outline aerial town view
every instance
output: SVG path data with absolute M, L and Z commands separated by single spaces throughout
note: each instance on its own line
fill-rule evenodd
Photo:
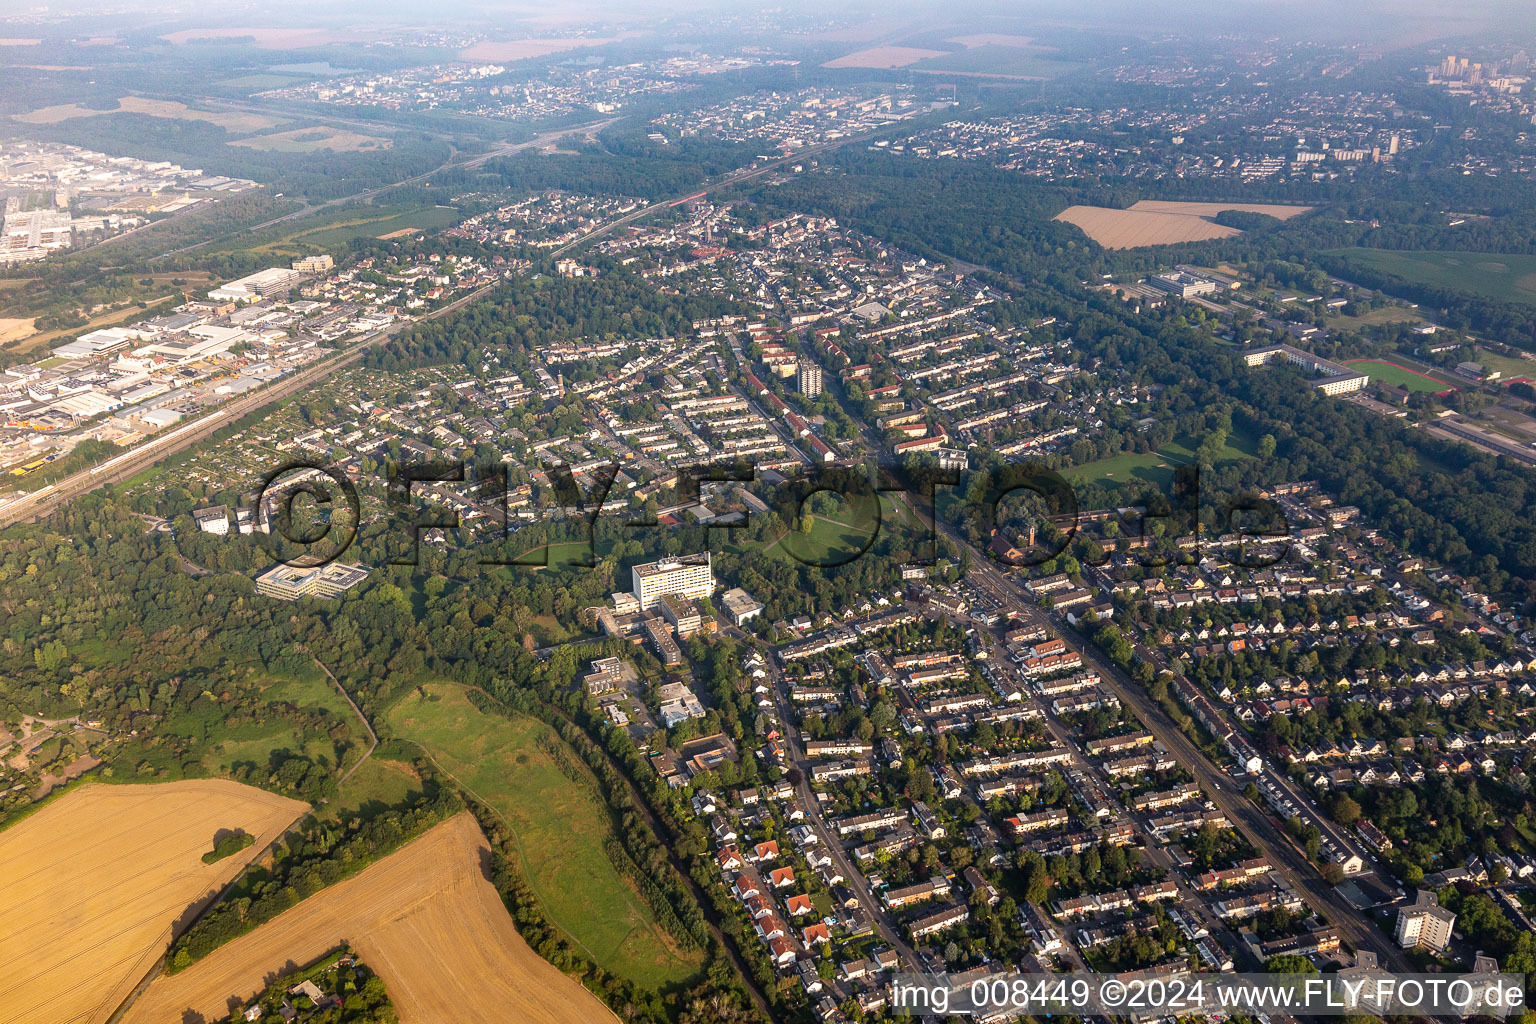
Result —
M 1523 995 L 1536 974 L 1536 10 L 1531 1 L 971 0 L 955 5 L 706 2 L 223 5 L 67 3 L 0 8 L 0 1024 L 796 1024 L 898 1021 L 1427 1024 L 1429 1020 L 1536 1023 Z

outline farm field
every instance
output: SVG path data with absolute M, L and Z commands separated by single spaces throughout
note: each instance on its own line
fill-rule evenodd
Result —
M 1447 251 L 1402 251 L 1362 248 L 1331 250 L 1332 255 L 1341 256 L 1353 263 L 1424 285 L 1462 291 L 1500 301 L 1536 304 L 1536 255 L 1479 253 Z
M 33 334 L 35 329 L 35 320 L 31 318 L 6 318 L 0 317 L 0 343 L 23 340 Z
M 344 941 L 384 980 L 402 1024 L 496 1024 L 511 1020 L 533 1024 L 574 1024 L 613 1019 L 611 1013 L 578 983 L 538 956 L 523 940 L 482 866 L 490 851 L 471 814 L 464 811 L 354 877 L 327 888 L 250 933 L 233 940 L 181 972 L 156 979 L 125 1014 L 123 1024 L 164 1024 L 195 1019 L 218 1020 L 263 990 L 272 974 L 287 974 L 323 957 Z
M 86 785 L 58 798 L 0 835 L 0 948 L 7 950 L 6 970 L 0 973 L 0 1020 L 96 1024 L 107 1019 L 169 945 L 173 925 L 192 906 L 223 886 L 308 807 L 304 803 L 220 779 L 145 785 Z M 210 865 L 202 862 L 220 831 L 243 830 L 256 838 L 252 847 Z
M 500 41 L 482 40 L 460 52 L 459 56 L 467 60 L 501 62 L 522 60 L 580 48 L 602 46 L 621 41 L 623 36 L 597 38 L 573 37 Z
M 134 113 L 169 119 L 206 121 L 233 133 L 244 133 L 265 130 L 276 126 L 281 122 L 263 115 L 240 112 L 215 112 L 198 110 L 176 101 L 155 100 L 132 96 L 119 97 L 116 110 L 98 110 L 71 104 L 52 106 L 13 116 L 15 120 L 36 124 L 52 124 L 75 118 L 100 116 L 123 113 Z
M 1109 249 L 1119 249 L 1209 240 L 1240 234 L 1239 229 L 1223 226 L 1198 216 L 1162 212 L 1127 210 L 1073 204 L 1053 218 L 1076 225 L 1092 240 Z
M 1392 362 L 1365 359 L 1349 360 L 1344 364 L 1367 374 L 1372 380 L 1415 392 L 1436 393 L 1455 389 L 1453 385 L 1435 379 Z
M 296 82 L 305 81 L 303 77 L 257 73 L 237 77 L 213 83 L 215 87 L 251 91 L 281 88 Z
M 320 126 L 246 138 L 230 141 L 230 145 L 269 151 L 292 153 L 306 153 L 323 149 L 335 152 L 348 152 L 387 149 L 393 146 L 392 140 L 324 126 Z
M 1081 63 L 1055 59 L 1049 50 L 1012 43 L 985 43 L 977 45 L 969 45 L 964 49 L 925 59 L 911 65 L 913 71 L 926 73 L 1014 79 L 1049 79 L 1086 67 Z
M 441 768 L 503 819 L 516 839 L 523 875 L 537 894 L 547 917 L 602 968 L 645 987 L 658 989 L 690 977 L 702 963 L 699 954 L 679 950 L 669 935 L 657 924 L 650 907 L 609 859 L 606 844 L 613 835 L 613 820 L 598 795 L 570 782 L 551 753 L 552 749 L 579 763 L 551 728 L 534 719 L 487 714 L 474 707 L 462 685 L 431 683 L 410 692 L 386 716 L 394 735 L 420 744 Z
M 875 69 L 889 69 L 905 67 L 926 59 L 946 56 L 946 51 L 904 46 L 879 46 L 856 51 L 824 63 L 822 67 L 835 69 L 852 68 Z
M 1228 210 L 1264 214 L 1283 220 L 1311 211 L 1311 206 L 1241 203 L 1193 202 L 1156 200 L 1139 200 L 1129 208 L 1134 211 L 1168 213 L 1201 217 L 1213 217 L 1220 212 Z
M 1033 45 L 1033 39 L 1027 36 L 997 33 L 978 33 L 950 38 L 946 41 L 960 44 L 968 48 L 984 46 L 1008 46 L 1020 48 L 1025 48 Z

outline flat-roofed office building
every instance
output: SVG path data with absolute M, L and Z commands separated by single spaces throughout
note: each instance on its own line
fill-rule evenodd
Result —
M 634 566 L 632 570 L 632 590 L 642 611 L 654 608 L 660 604 L 663 597 L 671 595 L 698 600 L 710 596 L 715 588 L 710 553 L 702 552 Z

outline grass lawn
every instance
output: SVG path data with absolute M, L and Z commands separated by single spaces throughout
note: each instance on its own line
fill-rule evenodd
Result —
M 360 766 L 341 788 L 339 794 L 324 810 L 324 816 L 335 821 L 345 813 L 357 812 L 367 816 L 384 808 L 403 804 L 411 794 L 421 790 L 419 779 L 410 765 L 374 756 Z
M 534 570 L 547 569 L 555 571 L 586 568 L 588 558 L 599 560 L 606 556 L 613 546 L 610 539 L 595 539 L 589 543 L 585 541 L 568 541 L 536 546 L 522 552 L 516 556 L 517 562 L 511 569 L 516 570 L 530 569 Z
M 284 240 L 326 248 L 340 246 L 360 237 L 374 238 L 409 228 L 432 230 L 450 227 L 462 218 L 457 208 L 436 206 L 385 209 L 361 218 L 355 211 L 347 219 L 335 224 L 310 228 L 290 235 Z
M 228 774 L 237 763 L 250 762 L 265 767 L 274 751 L 285 750 L 334 764 L 334 744 L 323 731 L 305 738 L 279 715 L 273 713 L 266 722 L 247 724 L 210 737 L 210 745 L 202 760 L 206 768 L 216 774 Z M 357 717 L 321 672 L 317 670 L 299 677 L 271 678 L 262 689 L 262 698 L 267 705 L 291 704 L 302 710 L 321 709 L 334 719 L 348 723 L 352 729 L 353 743 L 342 769 L 354 763 L 367 748 L 367 735 Z
M 456 224 L 462 215 L 456 208 L 429 205 L 417 206 L 374 206 L 349 208 L 297 219 L 273 226 L 254 235 L 244 235 L 214 247 L 215 252 L 254 251 L 275 256 L 298 255 L 310 248 L 329 250 L 338 248 L 357 238 L 373 238 L 406 229 L 436 230 Z
M 845 500 L 837 518 L 812 515 L 812 531 L 807 535 L 798 530 L 788 531 L 766 547 L 763 553 L 779 559 L 833 566 L 851 561 L 878 539 L 881 532 L 890 530 L 909 531 L 914 525 L 911 513 L 887 494 L 880 494 L 880 523 L 855 523 L 851 521 L 856 512 Z
M 1170 487 L 1175 469 L 1194 461 L 1198 442 L 1190 438 L 1178 438 L 1156 451 L 1149 453 L 1125 453 L 1061 471 L 1063 477 L 1073 484 L 1094 484 L 1109 489 L 1135 484 L 1151 484 L 1165 491 Z M 1219 464 L 1256 456 L 1256 440 L 1234 434 L 1228 439 Z
M 1375 360 L 1350 360 L 1345 364 L 1366 373 L 1373 381 L 1378 381 L 1414 392 L 1436 393 L 1448 390 L 1454 390 L 1454 386 L 1393 363 Z
M 549 919 L 602 967 L 643 987 L 657 989 L 693 977 L 703 961 L 700 954 L 681 951 L 656 922 L 650 907 L 610 860 L 604 846 L 614 830 L 611 815 L 597 794 L 574 784 L 562 773 L 549 751 L 560 748 L 577 764 L 576 757 L 549 727 L 532 718 L 483 714 L 471 704 L 462 685 L 433 683 L 405 695 L 386 716 L 395 734 L 420 744 L 459 783 L 502 816 L 517 838 L 522 872 L 536 892 Z
M 1327 322 L 1332 328 L 1357 329 L 1364 326 L 1376 326 L 1394 323 L 1420 323 L 1425 318 L 1415 310 L 1402 306 L 1384 306 L 1379 308 L 1370 310 L 1359 316 L 1349 316 L 1338 314 L 1328 317 Z
M 798 530 L 788 531 L 765 550 L 775 558 L 819 565 L 836 565 L 852 560 L 871 542 L 873 531 L 814 515 L 810 534 L 803 534 Z
M 1536 304 L 1536 255 L 1459 252 L 1453 251 L 1403 251 L 1362 248 L 1350 248 L 1332 251 L 1353 262 L 1418 283 L 1466 292 L 1501 301 Z
M 1536 378 L 1536 361 L 1506 356 L 1478 348 L 1474 357 L 1475 361 L 1479 362 L 1489 369 L 1500 371 L 1505 379 L 1520 377 Z

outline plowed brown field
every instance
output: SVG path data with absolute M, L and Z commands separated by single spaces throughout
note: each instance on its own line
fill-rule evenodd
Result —
M 384 981 L 403 1024 L 583 1024 L 616 1019 L 596 997 L 535 953 L 518 934 L 500 897 L 484 873 L 489 862 L 488 846 L 472 816 L 465 811 L 354 877 L 325 889 L 247 935 L 230 942 L 182 972 L 156 979 L 125 1015 L 122 1024 L 176 1024 L 193 1019 L 215 1020 L 244 1005 L 277 977 L 307 964 L 346 941 Z
M 253 857 L 307 808 L 303 803 L 224 780 L 197 780 L 153 785 L 89 785 L 68 794 L 0 834 L 0 950 L 4 951 L 0 980 L 0 1020 L 10 1024 L 95 1024 L 106 1019 L 167 949 L 173 925 L 194 904 L 217 893 Z M 210 865 L 201 862 L 219 831 L 239 829 L 257 837 L 254 846 Z

